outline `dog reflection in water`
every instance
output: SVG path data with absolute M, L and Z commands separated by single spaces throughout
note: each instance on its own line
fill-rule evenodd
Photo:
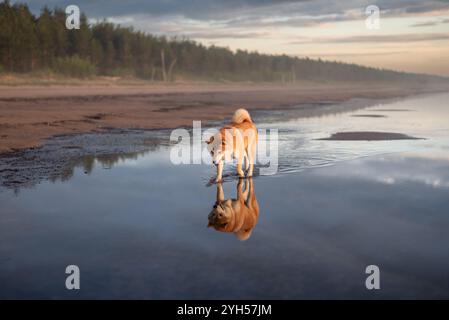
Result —
M 217 196 L 215 204 L 208 217 L 209 220 L 208 227 L 213 227 L 216 231 L 234 233 L 239 240 L 244 241 L 250 237 L 253 229 L 257 222 L 259 214 L 259 206 L 255 195 L 253 181 L 251 177 L 246 179 L 239 179 L 237 186 L 237 199 L 225 199 L 223 188 L 221 183 L 217 183 Z

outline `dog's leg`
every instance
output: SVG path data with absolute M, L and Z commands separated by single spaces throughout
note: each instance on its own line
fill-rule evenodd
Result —
M 252 178 L 249 178 L 248 181 L 249 187 L 248 185 L 249 191 L 248 197 L 247 199 L 248 207 L 252 210 L 254 210 L 253 205 L 254 205 L 255 195 L 253 184 L 253 182 Z
M 223 161 L 221 161 L 217 166 L 217 174 L 216 181 L 217 183 L 222 181 L 222 177 L 223 167 Z
M 248 180 L 250 179 L 245 179 L 245 183 L 244 187 L 243 196 L 244 201 L 247 202 L 248 198 L 249 190 Z
M 240 178 L 244 178 L 244 173 L 242 169 L 242 165 L 244 157 L 243 152 L 239 152 L 237 159 L 238 159 L 237 168 L 237 172 Z
M 248 145 L 249 153 L 248 151 L 250 165 L 249 166 L 248 177 L 252 177 L 253 176 L 254 162 L 255 162 L 256 148 L 257 147 L 256 143 L 252 143 L 249 147 Z
M 243 194 L 243 189 L 242 191 L 243 183 L 243 179 L 240 179 L 237 185 L 237 199 L 243 201 L 244 201 Z
M 254 196 L 254 193 L 253 182 L 252 178 L 249 178 L 248 181 L 248 187 L 249 191 L 248 200 L 250 202 Z
M 221 183 L 219 183 L 218 182 L 217 187 L 216 202 L 218 203 L 224 201 L 224 194 L 223 187 Z
M 248 151 L 246 148 L 244 154 L 245 166 L 245 170 L 248 171 L 250 164 L 249 162 Z

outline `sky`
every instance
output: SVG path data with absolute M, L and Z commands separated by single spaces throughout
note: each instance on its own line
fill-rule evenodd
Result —
M 63 7 L 74 3 L 94 22 L 103 19 L 150 33 L 161 35 L 184 37 L 209 45 L 224 46 L 234 50 L 241 49 L 271 54 L 287 54 L 292 56 L 316 58 L 354 63 L 403 71 L 449 76 L 449 0 L 347 0 L 343 1 L 315 0 L 132 0 L 125 1 L 112 0 L 32 0 L 27 2 L 33 12 L 37 14 L 44 5 Z M 375 15 L 367 15 L 366 8 L 372 5 L 379 7 L 379 28 L 375 28 Z

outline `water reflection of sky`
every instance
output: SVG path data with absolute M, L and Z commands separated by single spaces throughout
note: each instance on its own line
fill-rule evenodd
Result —
M 357 108 L 364 102 L 353 102 L 354 106 L 353 111 L 333 114 L 326 114 L 313 117 L 298 118 L 293 110 L 287 110 L 275 116 L 274 121 L 278 120 L 274 126 L 279 129 L 279 147 L 279 172 L 288 173 L 300 171 L 304 169 L 329 165 L 340 161 L 354 159 L 360 157 L 414 150 L 443 149 L 449 147 L 449 108 L 447 104 L 449 94 L 439 94 L 416 97 L 383 104 L 376 104 L 364 109 Z M 426 139 L 424 140 L 368 141 L 324 141 L 315 139 L 328 137 L 335 133 L 350 131 L 373 131 L 402 133 L 407 135 Z M 261 120 L 268 118 L 267 124 L 263 123 L 258 127 L 265 128 L 273 128 L 273 116 L 266 115 Z M 354 117 L 354 115 L 367 115 L 365 114 L 385 115 L 381 118 L 363 117 Z
M 16 197 L 9 191 L 0 193 L 0 298 L 315 298 L 449 298 L 449 232 L 448 206 L 449 153 L 444 124 L 449 118 L 439 115 L 433 131 L 430 116 L 423 116 L 424 125 L 416 129 L 383 126 L 411 135 L 426 136 L 429 140 L 390 142 L 343 142 L 300 140 L 297 152 L 289 154 L 292 164 L 311 154 L 318 156 L 340 147 L 342 154 L 353 148 L 359 148 L 353 153 L 365 155 L 375 145 L 372 157 L 355 157 L 350 161 L 340 161 L 334 166 L 318 167 L 291 175 L 287 169 L 283 174 L 254 178 L 254 186 L 260 208 L 260 216 L 250 239 L 242 243 L 230 234 L 220 233 L 207 228 L 207 216 L 215 202 L 215 187 L 205 187 L 205 179 L 213 175 L 213 168 L 207 165 L 173 166 L 167 160 L 168 150 L 164 148 L 140 156 L 87 159 L 66 182 L 44 182 L 32 189 L 23 189 Z M 292 120 L 306 135 L 321 136 L 345 127 L 349 130 L 358 130 L 356 123 L 386 120 L 350 117 L 353 113 L 337 116 Z M 82 291 L 70 292 L 64 289 L 65 267 L 76 263 L 81 269 Z M 377 264 L 381 270 L 381 290 L 376 292 L 367 291 L 364 286 L 366 265 Z M 426 97 L 402 103 L 403 108 L 416 110 L 407 114 L 412 124 L 418 112 L 418 100 L 424 107 L 430 104 Z M 224 184 L 225 197 L 235 197 L 237 184 L 235 180 Z M 386 154 L 399 148 L 407 152 Z M 294 126 L 289 121 L 284 126 Z

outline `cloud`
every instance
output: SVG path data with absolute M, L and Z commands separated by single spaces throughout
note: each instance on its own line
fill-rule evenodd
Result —
M 441 1 L 420 1 L 411 5 L 410 5 L 405 8 L 405 12 L 410 13 L 425 13 L 434 11 L 445 10 L 447 9 L 449 4 L 447 0 L 443 0 Z
M 180 34 L 188 38 L 197 39 L 239 39 L 252 38 L 250 39 L 259 38 L 267 38 L 271 36 L 268 32 L 228 32 L 224 31 L 216 32 L 210 32 L 204 31 L 206 32 L 200 32 L 184 33 Z
M 409 183 L 420 184 L 433 188 L 442 189 L 449 189 L 449 164 L 448 160 L 449 158 L 447 153 L 442 153 L 442 157 L 436 158 L 430 155 L 430 159 L 426 154 L 410 153 L 404 153 L 400 155 L 381 157 L 374 157 L 367 161 L 353 163 L 354 169 L 346 174 L 350 176 L 390 185 L 395 184 L 405 184 Z M 339 175 L 336 173 L 328 171 L 325 174 Z M 363 170 L 357 167 L 363 165 Z
M 317 0 L 194 0 L 153 0 L 149 1 L 141 0 L 130 0 L 126 1 L 116 0 L 77 0 L 76 4 L 92 18 L 99 18 L 115 16 L 146 14 L 152 16 L 169 16 L 176 15 L 195 20 L 232 20 L 236 18 L 248 19 L 253 21 L 270 17 L 307 17 L 318 18 L 326 15 L 330 20 L 342 18 L 353 19 L 353 15 L 348 14 L 348 12 L 357 12 L 361 16 L 367 6 L 373 4 L 373 0 L 355 0 L 339 1 Z M 387 15 L 419 14 L 449 10 L 449 2 L 445 0 L 432 0 L 424 2 L 420 0 L 379 0 L 375 3 Z M 34 0 L 29 2 L 30 8 L 36 13 L 45 5 L 51 8 L 57 6 L 62 8 L 74 2 L 71 0 Z
M 299 54 L 296 56 L 311 57 L 321 57 L 325 58 L 340 57 L 350 57 L 371 56 L 383 56 L 401 54 L 406 54 L 410 52 L 408 51 L 386 51 L 384 52 L 363 52 L 359 53 L 351 52 L 327 53 L 305 53 Z
M 294 3 L 308 2 L 308 0 L 228 0 L 224 1 L 220 0 L 191 0 L 187 1 L 181 0 L 130 0 L 126 1 L 118 0 L 99 0 L 95 1 L 87 0 L 78 0 L 76 3 L 82 11 L 86 12 L 89 16 L 97 18 L 124 15 L 129 15 L 145 13 L 155 16 L 176 15 L 180 15 L 191 18 L 200 19 L 208 19 L 214 16 L 219 16 L 227 12 L 233 12 L 247 8 L 251 8 L 256 9 L 262 7 L 269 7 L 273 5 L 280 5 Z M 33 11 L 38 12 L 43 6 L 54 7 L 64 7 L 74 2 L 70 0 L 34 0 L 29 2 L 29 6 Z M 12 1 L 16 3 L 22 1 Z
M 367 36 L 368 35 L 356 36 L 339 37 L 327 38 L 323 37 L 318 39 L 316 38 L 310 38 L 302 39 L 290 42 L 288 44 L 303 44 L 315 42 L 324 43 L 391 43 L 406 43 L 411 42 L 434 41 L 440 41 L 449 40 L 449 33 L 428 33 L 426 34 L 411 34 L 389 35 Z
M 437 25 L 449 23 L 449 19 L 441 19 L 443 20 L 438 20 L 428 21 L 416 23 L 411 25 L 411 27 L 422 27 L 435 26 Z

